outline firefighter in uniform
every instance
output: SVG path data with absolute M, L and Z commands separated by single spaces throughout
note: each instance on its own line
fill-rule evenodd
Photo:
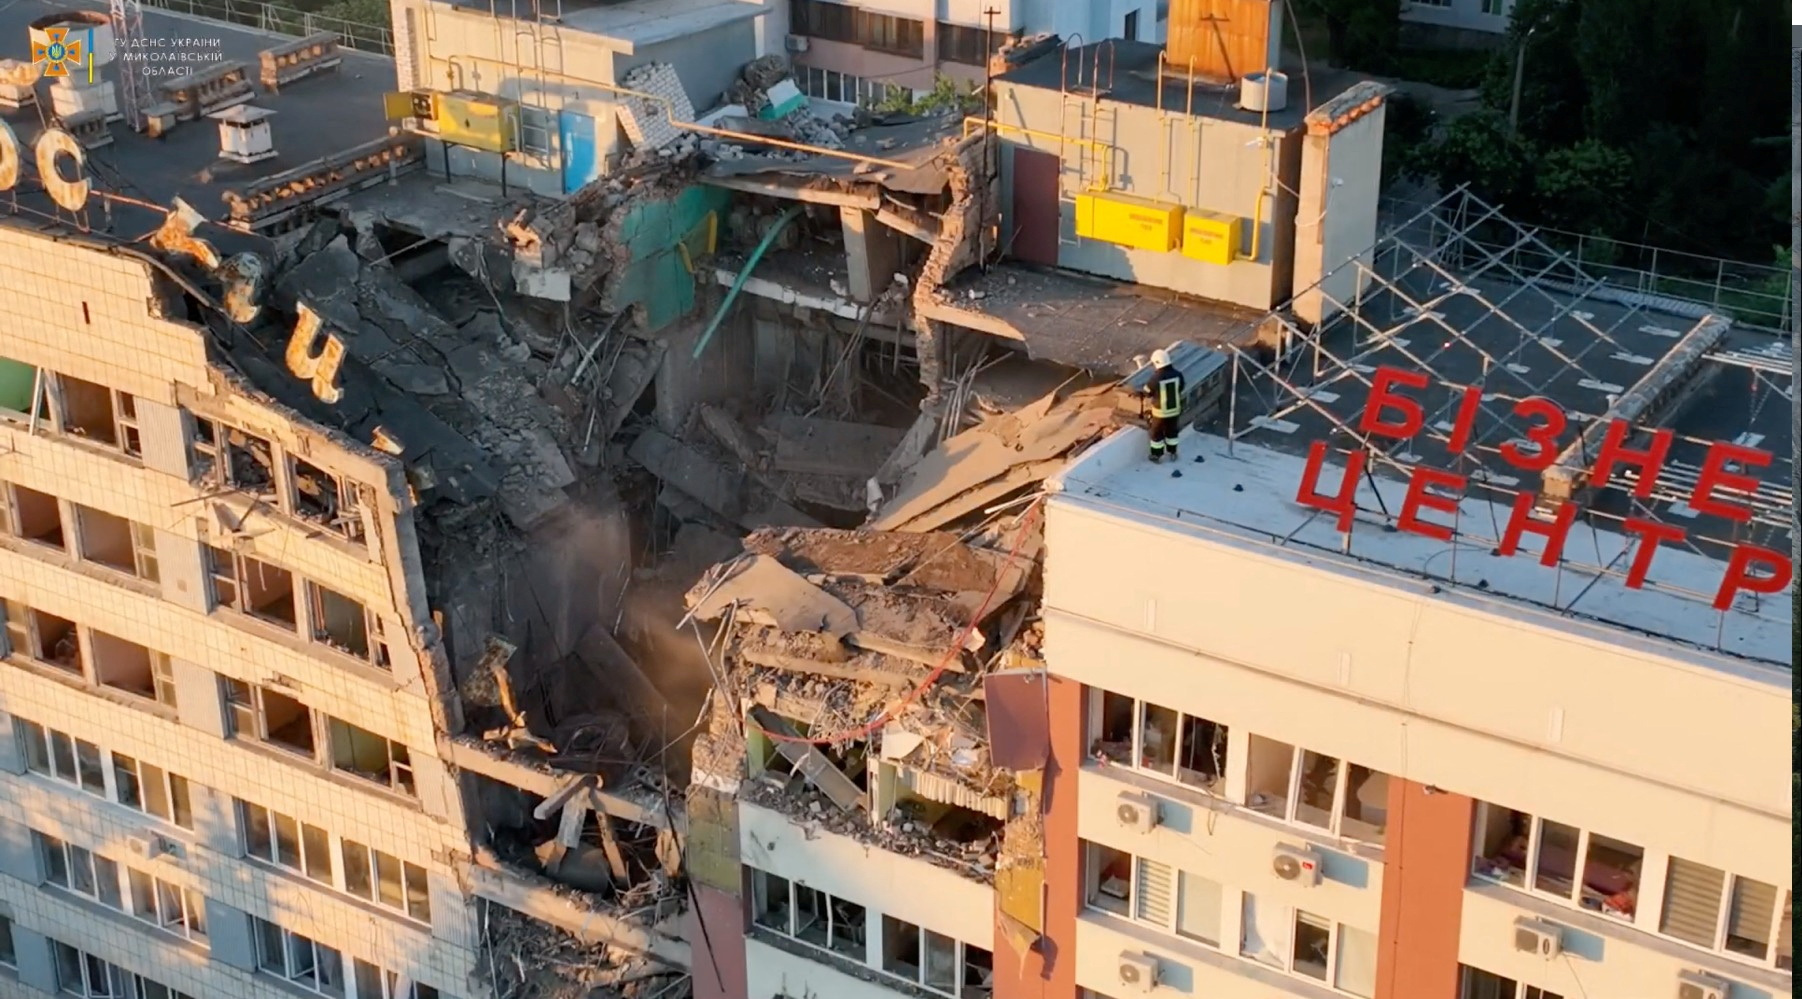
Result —
M 1151 395 L 1150 418 L 1150 460 L 1157 464 L 1167 455 L 1174 460 L 1177 456 L 1178 436 L 1185 386 L 1183 374 L 1171 366 L 1168 352 L 1162 348 L 1152 353 L 1153 379 L 1147 390 Z

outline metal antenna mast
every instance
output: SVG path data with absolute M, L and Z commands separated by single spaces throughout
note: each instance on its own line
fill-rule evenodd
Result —
M 140 0 L 108 0 L 116 50 L 118 99 L 126 122 L 135 131 L 143 131 L 143 110 L 147 103 L 144 97 L 148 85 L 141 75 L 136 47 L 143 34 L 143 14 Z

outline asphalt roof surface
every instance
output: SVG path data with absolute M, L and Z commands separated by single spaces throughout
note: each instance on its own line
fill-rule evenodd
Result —
M 179 196 L 211 219 L 222 218 L 226 210 L 220 195 L 229 188 L 278 173 L 376 138 L 387 132 L 380 95 L 397 87 L 392 59 L 345 49 L 339 69 L 289 84 L 277 96 L 259 90 L 250 104 L 275 112 L 270 121 L 276 157 L 248 166 L 220 159 L 218 124 L 206 118 L 182 123 L 161 140 L 139 135 L 122 122 L 111 125 L 113 144 L 87 153 L 96 188 L 163 204 Z M 146 38 L 162 40 L 152 51 L 186 55 L 136 63 L 158 75 L 148 76 L 153 86 L 189 69 L 203 70 L 227 60 L 243 61 L 254 83 L 261 51 L 296 38 L 247 27 L 146 8 L 143 19 Z M 17 0 L 0 4 L 0 58 L 27 60 L 30 54 L 29 23 L 45 15 L 69 10 L 106 11 L 102 4 Z M 23 143 L 29 146 L 41 129 L 38 112 L 28 109 L 5 117 Z M 99 71 L 118 73 L 129 65 L 122 44 L 119 58 Z M 50 110 L 47 80 L 38 84 L 41 107 Z

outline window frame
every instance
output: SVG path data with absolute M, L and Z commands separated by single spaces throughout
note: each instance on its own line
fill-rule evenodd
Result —
M 854 960 L 861 965 L 869 966 L 870 912 L 868 907 L 761 869 L 745 865 L 751 881 L 752 924 L 816 950 Z M 802 888 L 811 891 L 825 900 L 824 908 L 827 919 L 827 943 L 823 944 L 800 936 L 800 907 L 799 892 Z M 834 901 L 856 906 L 864 912 L 862 939 L 857 942 L 859 951 L 855 954 L 835 946 L 837 923 L 837 911 Z M 762 920 L 761 916 L 771 901 L 771 879 L 782 882 L 785 893 L 783 903 L 787 926 L 779 929 Z
M 858 6 L 853 15 L 855 44 L 868 50 L 915 59 L 923 59 L 925 55 L 925 21 L 918 18 L 867 10 Z
M 1387 802 L 1383 805 L 1385 821 L 1376 838 L 1354 835 L 1346 831 L 1347 812 L 1350 799 L 1350 775 L 1354 768 L 1367 771 L 1366 781 L 1380 777 L 1387 783 L 1393 777 L 1386 772 L 1300 745 L 1253 732 L 1247 738 L 1289 747 L 1290 755 L 1286 793 L 1280 813 L 1251 803 L 1253 791 L 1251 784 L 1251 743 L 1247 741 L 1247 757 L 1245 762 L 1246 800 L 1243 807 L 1255 813 L 1320 835 L 1367 844 L 1379 848 L 1387 846 Z M 1328 811 L 1328 824 L 1323 826 L 1301 817 L 1304 769 L 1310 756 L 1334 761 L 1334 771 L 1331 806 Z
M 140 759 L 115 751 L 109 751 L 114 792 L 112 801 L 191 833 L 196 828 L 193 811 L 193 783 L 186 777 Z M 122 772 L 130 774 L 137 802 L 127 800 L 124 781 L 119 777 Z M 160 799 L 166 808 L 158 811 L 155 798 L 145 790 L 151 787 L 159 788 Z
M 1469 873 L 1471 877 L 1555 903 L 1562 907 L 1604 917 L 1612 921 L 1629 925 L 1639 925 L 1639 916 L 1646 903 L 1640 892 L 1646 881 L 1647 852 L 1644 847 L 1581 827 L 1478 798 L 1474 817 Z M 1584 884 L 1582 873 L 1587 864 L 1592 835 L 1639 849 L 1638 871 L 1633 874 L 1633 912 L 1624 913 L 1607 907 L 1608 895 L 1596 909 L 1583 904 Z M 1505 877 L 1482 870 L 1482 841 L 1491 809 L 1523 815 L 1528 821 L 1527 848 L 1519 886 L 1508 882 Z M 1576 830 L 1578 835 L 1573 851 L 1573 883 L 1570 892 L 1562 896 L 1538 887 L 1544 831 L 1547 822 Z M 1658 908 L 1662 914 L 1663 902 L 1661 897 Z
M 53 419 L 49 381 L 55 374 L 45 367 L 0 355 L 0 363 L 8 363 L 31 369 L 33 373 L 32 399 L 27 402 L 34 412 L 14 410 L 9 407 L 0 406 L 0 420 L 36 426 L 47 426 L 54 431 L 55 426 L 49 423 Z
M 882 913 L 881 940 L 885 948 L 878 965 L 873 969 L 892 979 L 909 983 L 929 993 L 956 998 L 970 995 L 972 991 L 986 988 L 991 996 L 993 989 L 993 951 L 971 945 L 956 937 L 936 931 L 888 913 Z M 890 937 L 891 924 L 907 928 L 914 933 L 916 951 L 919 956 L 917 975 L 912 979 L 887 968 L 887 947 Z M 936 937 L 951 943 L 951 965 L 954 970 L 952 983 L 948 989 L 930 983 L 930 963 L 927 957 L 930 937 Z M 990 954 L 990 979 L 987 985 L 969 982 L 966 977 L 970 969 L 967 952 L 972 948 Z
M 1088 757 L 1111 767 L 1120 767 L 1145 776 L 1224 800 L 1229 774 L 1233 766 L 1227 744 L 1230 727 L 1210 719 L 1137 698 L 1100 688 L 1093 688 L 1088 711 L 1089 737 L 1086 741 Z M 1188 718 L 1215 726 L 1215 739 L 1222 747 L 1218 759 L 1220 773 L 1209 782 L 1199 783 L 1186 780 L 1182 776 L 1187 770 L 1182 766 Z M 1143 765 L 1145 722 L 1148 709 L 1168 711 L 1176 715 L 1175 736 L 1171 750 L 1171 771 L 1167 772 Z M 1100 752 L 1101 735 L 1106 725 L 1106 706 L 1108 697 L 1120 698 L 1132 704 L 1132 718 L 1127 760 L 1116 760 Z
M 74 787 L 83 792 L 109 800 L 113 797 L 108 787 L 107 766 L 102 751 L 98 745 L 18 716 L 14 716 L 14 732 L 26 764 L 27 772 Z M 84 746 L 94 751 L 99 777 L 99 788 L 91 787 L 82 762 L 82 750 Z M 59 735 L 67 744 L 66 761 L 71 769 L 67 777 L 60 771 L 64 757 L 59 754 L 56 739 Z M 43 766 L 39 766 L 31 750 L 34 745 L 41 748 Z
M 319 719 L 322 714 L 301 700 L 278 690 L 273 693 L 294 702 L 306 711 L 312 744 L 309 752 L 271 738 L 265 697 L 267 690 L 266 686 L 219 674 L 218 688 L 227 728 L 227 737 L 270 747 L 293 757 L 318 762 L 321 744 Z M 246 732 L 240 717 L 248 711 L 251 721 L 250 731 Z M 235 696 L 240 689 L 249 693 L 248 701 L 241 701 Z
M 1675 856 L 1666 856 L 1663 887 L 1657 910 L 1657 920 L 1650 928 L 1661 938 L 1748 966 L 1776 970 L 1782 973 L 1793 973 L 1793 942 L 1790 968 L 1782 967 L 1779 946 L 1782 941 L 1786 906 L 1793 906 L 1793 886 L 1775 885 L 1725 869 Z M 1665 916 L 1670 897 L 1672 867 L 1676 861 L 1720 871 L 1722 875 L 1720 899 L 1716 910 L 1712 945 L 1704 946 L 1666 931 Z M 1741 880 L 1773 888 L 1773 906 L 1769 915 L 1770 929 L 1765 940 L 1765 955 L 1761 959 L 1726 947 L 1732 924 L 1735 889 Z
M 1229 889 L 1225 884 L 1178 867 L 1089 840 L 1080 840 L 1083 871 L 1083 904 L 1085 908 L 1153 928 L 1210 949 L 1225 952 L 1222 939 L 1210 940 L 1184 930 L 1185 877 L 1213 884 L 1219 891 L 1218 907 L 1214 915 L 1216 936 L 1222 936 L 1226 925 L 1226 900 Z M 1127 896 L 1123 904 L 1124 911 L 1117 911 L 1096 902 L 1093 896 L 1100 892 L 1097 852 L 1105 849 L 1129 859 Z M 1167 872 L 1170 903 L 1167 917 L 1160 920 L 1146 915 L 1142 905 L 1140 887 L 1144 879 L 1147 863 Z
M 119 863 L 101 855 L 96 851 L 73 843 L 61 837 L 33 828 L 30 833 L 43 882 L 71 895 L 87 899 L 115 911 L 127 912 Z M 85 868 L 87 881 L 94 887 L 90 892 L 76 883 L 78 865 Z M 60 856 L 62 880 L 56 878 L 52 856 Z
M 336 889 L 339 885 L 330 832 L 323 827 L 302 821 L 298 817 L 234 796 L 234 811 L 237 822 L 239 844 L 245 858 L 292 873 L 304 879 Z M 279 820 L 286 820 L 293 828 L 293 846 L 296 862 L 291 864 L 283 858 L 281 826 Z M 252 809 L 263 813 L 267 840 L 266 851 L 259 851 L 253 831 Z M 323 838 L 324 846 L 317 858 L 313 856 L 317 840 Z M 324 876 L 320 877 L 315 863 L 324 867 Z
M 12 931 L 14 923 L 10 914 L 0 912 L 0 968 L 10 969 L 16 971 L 17 967 L 16 943 Z
M 202 542 L 203 568 L 207 582 L 210 610 L 224 609 L 291 633 L 301 634 L 301 623 L 307 619 L 307 610 L 303 605 L 306 580 L 288 568 L 234 550 Z M 295 619 L 292 623 L 275 617 L 252 605 L 250 601 L 250 588 L 247 581 L 253 568 L 253 562 L 256 568 L 267 567 L 285 574 L 289 580 L 290 603 Z M 222 599 L 220 593 L 222 580 L 230 586 L 231 600 Z M 222 571 L 220 560 L 222 555 L 229 569 L 229 575 Z
M 425 868 L 346 836 L 337 836 L 339 861 L 343 872 L 343 892 L 380 906 L 420 924 L 431 926 L 430 889 L 428 872 Z M 384 899 L 381 861 L 385 858 L 397 867 L 399 897 L 392 903 Z M 369 890 L 367 895 L 353 886 L 352 869 L 358 870 Z M 361 856 L 353 861 L 352 849 L 360 852 Z
M 327 764 L 332 771 L 348 775 L 410 798 L 418 798 L 417 783 L 410 757 L 410 748 L 405 743 L 368 730 L 331 715 L 320 713 L 325 720 L 326 739 L 324 748 Z M 385 744 L 387 759 L 385 780 L 370 776 L 370 772 L 362 771 L 340 762 L 338 753 L 340 734 L 344 729 L 344 739 L 354 739 L 357 733 Z
M 1250 957 L 1246 951 L 1246 931 L 1256 928 L 1257 920 L 1250 918 L 1250 912 L 1266 903 L 1255 892 L 1243 891 L 1240 904 L 1240 939 L 1237 946 L 1237 957 L 1256 966 L 1279 972 L 1287 976 L 1342 995 L 1371 999 L 1374 994 L 1366 995 L 1342 988 L 1338 983 L 1344 934 L 1347 929 L 1356 929 L 1329 917 L 1306 911 L 1300 907 L 1275 902 L 1272 907 L 1285 915 L 1280 924 L 1286 928 L 1286 939 L 1281 942 L 1281 965 L 1273 965 Z M 1321 978 L 1297 970 L 1296 951 L 1300 927 L 1305 919 L 1318 927 L 1323 924 L 1327 930 L 1326 958 Z M 1367 930 L 1358 930 L 1375 940 L 1378 934 Z
M 337 999 L 345 999 L 349 994 L 349 966 L 342 951 L 252 915 L 256 957 L 256 972 L 296 986 L 311 993 Z M 321 959 L 321 952 L 329 953 L 337 965 L 337 989 L 333 991 L 319 986 L 323 977 L 321 970 L 325 963 Z M 306 973 L 311 976 L 312 984 L 303 979 L 299 970 L 290 971 L 293 954 L 303 949 L 311 953 Z M 279 969 L 269 966 L 270 930 L 279 943 L 281 951 Z
M 392 660 L 381 615 L 367 604 L 322 583 L 302 577 L 290 575 L 305 593 L 305 610 L 308 628 L 306 636 L 310 642 L 338 654 L 385 671 L 392 670 Z M 325 619 L 326 594 L 355 607 L 363 619 L 365 650 L 360 653 L 349 647 L 340 645 L 330 638 Z
M 208 947 L 209 939 L 206 918 L 206 899 L 200 892 L 163 879 L 148 871 L 128 866 L 124 869 L 130 903 L 129 912 L 134 918 L 193 943 Z M 148 908 L 140 906 L 140 879 L 148 884 Z M 172 916 L 167 910 L 171 905 L 177 910 Z
M 935 46 L 938 60 L 966 66 L 985 67 L 989 59 L 1021 34 L 1018 30 L 996 30 L 991 33 L 986 26 L 972 26 L 941 20 L 936 25 Z M 975 57 L 984 48 L 984 36 L 988 36 L 988 57 Z

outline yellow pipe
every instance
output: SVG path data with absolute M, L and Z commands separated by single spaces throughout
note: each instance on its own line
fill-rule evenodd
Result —
M 1255 204 L 1252 233 L 1251 262 L 1257 263 L 1261 256 L 1261 229 L 1262 213 L 1268 192 L 1272 167 L 1273 145 L 1270 140 L 1268 128 L 1269 99 L 1266 91 L 1261 120 L 1261 140 L 1264 146 L 1264 167 L 1260 174 L 1260 187 Z M 1267 67 L 1265 73 L 1265 85 L 1268 90 L 1271 69 Z
M 1070 138 L 1062 134 L 1056 134 L 1029 129 L 997 121 L 986 122 L 982 119 L 972 116 L 964 119 L 965 137 L 970 134 L 972 126 L 992 128 L 1003 133 L 1010 133 L 1048 141 L 1068 142 L 1101 151 L 1109 151 L 1114 147 L 1092 139 Z M 1099 187 L 1106 187 L 1108 178 L 1104 171 Z

